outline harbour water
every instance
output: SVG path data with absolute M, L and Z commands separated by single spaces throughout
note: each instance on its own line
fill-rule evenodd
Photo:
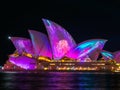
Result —
M 26 72 L 0 72 L 0 90 L 120 90 L 120 73 L 104 72 Z

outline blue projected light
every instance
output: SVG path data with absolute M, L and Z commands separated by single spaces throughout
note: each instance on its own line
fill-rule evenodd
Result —
M 107 40 L 97 39 L 90 39 L 92 40 L 88 40 L 79 44 L 79 46 L 75 49 L 85 49 L 87 47 L 93 47 L 95 44 L 96 47 L 100 45 L 100 44 L 104 44 Z
M 47 22 L 50 27 L 51 24 L 48 19 L 47 21 Z
M 92 42 L 88 42 L 83 44 L 82 44 L 77 47 L 78 48 L 84 49 L 85 48 L 94 44 Z
M 51 25 L 50 21 L 46 19 L 42 19 L 46 25 L 50 26 Z
M 98 52 L 95 50 L 102 50 L 102 49 L 104 45 L 107 40 L 103 39 L 92 39 L 85 41 L 81 43 L 79 43 L 77 47 L 72 49 L 72 50 L 67 53 L 66 56 L 72 58 L 76 59 L 81 58 L 91 53 L 92 53 L 92 54 Z M 97 54 L 96 57 L 98 56 Z M 93 55 L 91 55 L 91 56 L 92 56 Z
M 101 53 L 104 57 L 109 59 L 113 59 L 114 57 L 112 53 L 104 50 L 104 51 L 101 52 Z

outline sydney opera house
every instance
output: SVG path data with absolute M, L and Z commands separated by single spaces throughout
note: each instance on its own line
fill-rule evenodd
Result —
M 50 20 L 44 19 L 42 19 L 47 31 L 48 36 L 43 33 L 33 30 L 28 30 L 29 36 L 30 34 L 30 40 L 29 38 L 17 37 L 9 37 L 9 38 L 12 42 L 14 45 L 16 49 L 13 54 L 9 55 L 9 57 L 7 61 L 4 65 L 3 69 L 6 70 L 113 70 L 117 68 L 118 69 L 119 68 L 120 56 L 120 51 L 114 52 L 114 53 L 103 50 L 104 46 L 107 41 L 108 40 L 102 39 L 92 39 L 81 42 L 78 45 L 69 33 L 62 27 L 54 22 Z M 100 59 L 99 56 L 102 55 L 102 56 Z

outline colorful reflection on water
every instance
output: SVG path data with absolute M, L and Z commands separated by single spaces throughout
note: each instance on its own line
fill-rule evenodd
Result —
M 42 72 L 38 73 L 38 72 L 31 73 L 31 72 L 26 73 L 24 72 L 1 72 L 0 75 L 0 89 L 3 90 L 36 90 L 97 90 L 95 89 L 100 90 L 112 89 L 112 90 L 116 88 L 120 88 L 120 74 L 111 73 L 97 72 Z

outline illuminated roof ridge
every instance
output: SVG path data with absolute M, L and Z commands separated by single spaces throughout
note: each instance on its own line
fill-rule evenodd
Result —
M 34 49 L 35 53 L 35 56 L 45 56 L 51 58 L 52 58 L 52 52 L 50 43 L 48 39 L 47 35 L 44 34 L 44 33 L 33 30 L 28 30 L 29 33 L 31 38 Z
M 42 19 L 47 31 L 49 38 L 53 54 L 53 58 L 57 60 L 58 60 L 64 56 L 69 50 L 76 46 L 76 43 L 72 37 L 64 28 L 52 21 L 47 19 Z

